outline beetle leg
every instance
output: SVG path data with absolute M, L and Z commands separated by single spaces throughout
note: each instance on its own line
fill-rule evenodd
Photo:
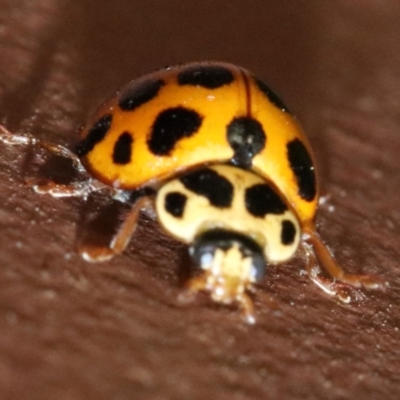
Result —
M 247 293 L 243 293 L 241 297 L 238 300 L 240 304 L 242 311 L 242 317 L 244 321 L 250 324 L 254 324 L 256 322 L 253 302 L 249 295 Z
M 43 194 L 48 194 L 54 197 L 83 197 L 85 200 L 91 192 L 104 189 L 106 186 L 97 181 L 89 178 L 83 181 L 77 182 L 68 185 L 62 184 L 58 184 L 54 182 L 41 179 L 30 179 L 25 182 L 33 188 L 36 193 Z M 78 171 L 76 172 L 88 175 L 78 156 L 66 147 L 42 140 L 36 138 L 29 134 L 15 134 L 7 130 L 4 126 L 0 125 L 0 141 L 8 145 L 37 146 L 57 156 L 71 160 L 73 167 Z
M 44 149 L 54 154 L 54 155 L 70 159 L 75 169 L 80 173 L 86 173 L 86 170 L 82 164 L 81 161 L 77 155 L 67 148 L 63 146 L 44 141 L 35 139 L 34 145 L 35 144 Z
M 322 241 L 314 225 L 304 227 L 305 239 L 304 247 L 308 257 L 307 270 L 310 277 L 315 283 L 327 293 L 333 295 L 337 295 L 342 301 L 346 302 L 350 301 L 349 295 L 344 295 L 345 285 L 357 288 L 378 289 L 383 290 L 388 284 L 379 277 L 368 274 L 348 274 L 339 266 L 326 246 Z M 316 260 L 317 259 L 333 280 L 329 280 L 319 276 L 315 268 Z
M 74 182 L 70 184 L 58 184 L 54 182 L 40 179 L 30 179 L 26 181 L 26 184 L 33 188 L 34 191 L 39 194 L 48 194 L 52 196 L 57 198 L 66 197 L 80 197 L 86 200 L 89 194 L 95 191 L 101 190 L 105 188 L 104 185 L 97 181 L 90 179 L 84 181 Z
M 302 244 L 302 250 L 304 251 L 306 260 L 306 270 L 309 277 L 322 291 L 331 296 L 335 296 L 341 301 L 345 303 L 349 303 L 353 300 L 361 300 L 363 297 L 362 293 L 355 288 L 334 279 L 325 277 L 321 275 L 321 270 L 313 248 L 311 244 L 304 242 Z
M 185 285 L 187 292 L 190 297 L 194 294 L 200 291 L 207 290 L 207 277 L 206 273 L 201 273 L 203 274 L 194 277 L 187 281 Z
M 35 138 L 28 134 L 19 135 L 11 132 L 6 128 L 2 125 L 0 123 L 0 140 L 4 143 L 8 145 L 28 145 L 35 144 Z
M 107 261 L 114 256 L 123 252 L 127 246 L 136 228 L 140 212 L 144 208 L 152 206 L 153 202 L 151 198 L 147 197 L 140 197 L 133 205 L 131 209 L 128 213 L 124 221 L 111 241 L 108 247 L 89 245 L 82 245 L 79 251 L 81 255 L 86 261 L 95 262 Z
M 208 276 L 206 271 L 200 275 L 194 277 L 189 280 L 186 284 L 187 291 L 183 293 L 180 297 L 181 301 L 187 302 L 192 300 L 195 294 L 200 291 L 210 291 L 210 288 L 208 287 L 207 278 Z M 239 303 L 241 310 L 241 314 L 244 321 L 250 324 L 254 324 L 256 320 L 255 319 L 255 315 L 253 301 L 247 293 L 242 293 L 241 295 L 236 297 L 232 299 L 232 302 L 235 301 Z
M 38 146 L 54 154 L 54 155 L 70 159 L 74 167 L 81 173 L 85 173 L 86 171 L 81 162 L 78 156 L 66 147 L 42 140 L 38 139 L 31 135 L 26 133 L 22 135 L 15 134 L 7 130 L 4 126 L 0 125 L 0 140 L 4 143 L 10 145 L 15 145 Z

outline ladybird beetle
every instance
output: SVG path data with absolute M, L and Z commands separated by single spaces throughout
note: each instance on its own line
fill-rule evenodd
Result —
M 209 291 L 213 300 L 226 304 L 238 302 L 245 318 L 250 323 L 255 322 L 253 306 L 248 293 L 263 276 L 267 265 L 281 263 L 293 257 L 300 244 L 305 252 L 307 269 L 312 280 L 326 292 L 348 302 L 345 285 L 373 289 L 384 288 L 385 284 L 380 278 L 369 275 L 349 275 L 342 270 L 320 238 L 314 223 L 319 197 L 318 184 L 311 147 L 299 124 L 278 96 L 264 83 L 247 70 L 227 63 L 202 62 L 170 67 L 133 80 L 102 105 L 81 130 L 75 154 L 64 148 L 26 136 L 10 135 L 4 130 L 2 140 L 8 143 L 35 143 L 55 153 L 71 158 L 78 169 L 90 175 L 86 181 L 63 185 L 52 182 L 34 185 L 35 191 L 56 196 L 87 196 L 90 192 L 107 188 L 115 198 L 132 203 L 130 211 L 108 248 L 84 247 L 82 256 L 89 261 L 107 260 L 125 249 L 135 229 L 140 210 L 152 206 L 161 225 L 172 236 L 189 245 L 190 256 L 201 273 L 188 282 L 190 292 Z M 333 279 L 325 279 L 317 272 L 315 256 Z

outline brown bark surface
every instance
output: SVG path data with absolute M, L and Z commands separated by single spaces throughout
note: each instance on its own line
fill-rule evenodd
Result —
M 364 292 L 365 299 L 344 306 L 321 292 L 304 273 L 304 261 L 300 255 L 286 265 L 271 268 L 255 294 L 257 325 L 244 325 L 235 307 L 219 307 L 200 295 L 191 304 L 183 305 L 177 300 L 189 271 L 185 247 L 165 235 L 154 221 L 144 215 L 127 252 L 106 263 L 88 264 L 76 252 L 80 240 L 106 240 L 118 210 L 115 204 L 96 195 L 86 203 L 78 199 L 59 200 L 36 194 L 23 182 L 30 177 L 52 178 L 67 182 L 75 178 L 70 163 L 34 148 L 0 145 L 0 398 L 21 400 L 148 399 L 326 399 L 398 399 L 400 386 L 400 205 L 400 7 L 397 1 L 360 0 L 235 1 L 221 0 L 184 1 L 0 0 L 0 122 L 13 132 L 25 133 L 73 148 L 77 137 L 76 129 L 99 103 L 130 79 L 166 65 L 198 60 L 220 60 L 239 64 L 251 70 L 277 90 L 302 123 L 316 151 L 323 192 L 329 196 L 317 215 L 320 232 L 346 271 L 378 273 L 391 284 L 385 293 Z

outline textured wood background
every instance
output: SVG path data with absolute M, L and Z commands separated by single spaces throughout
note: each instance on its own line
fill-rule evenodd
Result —
M 146 399 L 398 399 L 400 386 L 400 238 L 400 4 L 395 0 L 330 1 L 326 0 L 269 1 L 209 0 L 196 1 L 64 0 L 0 0 L 0 122 L 16 133 L 26 132 L 74 148 L 77 127 L 105 97 L 134 77 L 169 64 L 208 59 L 232 62 L 250 69 L 277 90 L 302 123 L 316 150 L 324 192 L 330 196 L 318 215 L 320 232 L 347 271 L 366 271 L 379 274 L 391 283 L 386 293 L 366 293 L 365 300 L 345 306 L 321 293 L 303 273 L 303 261 L 300 256 L 285 266 L 271 267 L 256 293 L 257 325 L 243 325 L 235 309 L 214 305 L 204 295 L 185 306 L 177 300 L 188 269 L 185 248 L 162 233 L 155 222 L 144 216 L 127 252 L 104 264 L 87 264 L 76 252 L 79 241 L 94 236 L 106 241 L 108 229 L 104 213 L 113 221 L 118 209 L 106 199 L 95 196 L 87 203 L 77 199 L 60 200 L 34 194 L 23 182 L 30 177 L 52 177 L 69 182 L 75 176 L 67 161 L 50 159 L 38 149 L 0 146 L 0 398 L 21 400 Z

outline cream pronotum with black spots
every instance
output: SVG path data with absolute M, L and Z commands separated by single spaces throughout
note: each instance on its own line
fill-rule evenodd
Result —
M 295 252 L 298 246 L 300 238 L 300 227 L 295 215 L 272 187 L 265 180 L 251 172 L 227 165 L 215 165 L 205 169 L 197 170 L 165 184 L 158 192 L 156 200 L 156 210 L 160 222 L 167 231 L 177 238 L 187 243 L 191 243 L 200 233 L 212 229 L 222 229 L 246 234 L 254 240 L 263 248 L 263 252 L 268 262 L 275 264 L 289 260 Z M 252 189 L 259 189 L 255 194 L 251 197 Z M 195 187 L 190 187 L 190 179 Z
M 156 211 L 161 225 L 171 234 L 183 242 L 194 243 L 192 252 L 196 252 L 196 239 L 214 232 L 213 240 L 214 246 L 207 242 L 208 250 L 195 261 L 207 272 L 208 281 L 205 286 L 210 290 L 214 299 L 226 303 L 236 300 L 241 301 L 248 286 L 262 276 L 266 262 L 276 264 L 289 260 L 296 251 L 300 240 L 300 225 L 294 213 L 289 208 L 272 185 L 256 174 L 236 167 L 225 165 L 216 165 L 191 172 L 167 183 L 159 190 L 156 199 Z M 258 250 L 255 263 L 252 256 L 246 256 L 247 246 Z M 226 245 L 224 250 L 220 244 L 220 239 Z M 248 254 L 254 254 L 249 250 Z

